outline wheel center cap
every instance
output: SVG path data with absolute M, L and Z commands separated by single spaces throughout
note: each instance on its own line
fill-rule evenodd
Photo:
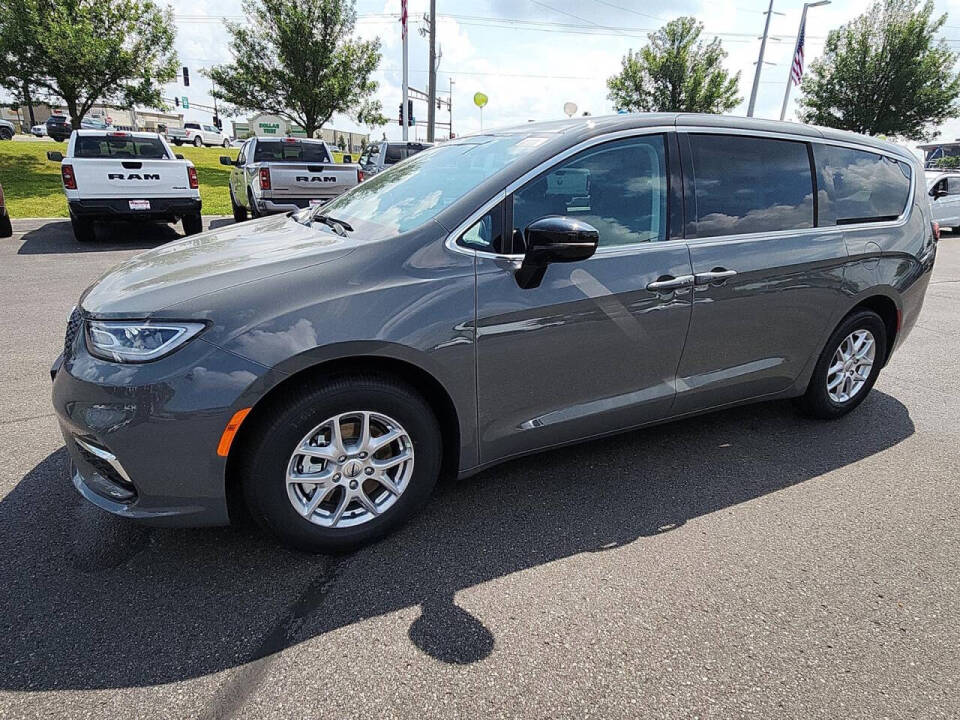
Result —
M 363 469 L 362 463 L 357 460 L 349 460 L 343 467 L 343 475 L 349 478 L 356 478 L 362 473 Z

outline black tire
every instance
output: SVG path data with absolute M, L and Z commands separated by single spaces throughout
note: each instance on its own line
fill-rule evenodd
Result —
M 353 375 L 337 377 L 290 393 L 274 404 L 236 439 L 244 444 L 235 467 L 240 471 L 244 498 L 248 509 L 257 522 L 287 545 L 309 552 L 341 552 L 351 550 L 380 538 L 397 528 L 419 510 L 429 497 L 440 473 L 442 446 L 440 427 L 430 405 L 413 388 L 388 378 L 371 375 Z M 308 520 L 295 509 L 287 494 L 286 472 L 292 453 L 303 437 L 326 420 L 339 414 L 360 410 L 379 412 L 396 420 L 407 432 L 412 442 L 415 462 L 408 484 L 392 506 L 376 517 L 358 525 L 335 528 L 324 527 Z M 331 503 L 342 499 L 344 490 L 336 487 L 331 496 Z
M 262 216 L 261 212 L 259 210 L 253 197 L 252 192 L 248 189 L 247 193 L 248 195 L 248 202 L 250 215 L 254 218 L 258 218 Z
M 199 212 L 198 213 L 182 217 L 181 221 L 185 235 L 193 235 L 203 231 L 202 215 Z
M 232 188 L 229 192 L 233 216 L 235 223 L 240 223 L 246 221 L 248 217 L 247 210 L 244 206 L 238 205 L 234 198 Z
M 201 136 L 196 136 L 193 142 L 194 146 L 199 148 L 203 146 L 203 141 Z
M 88 219 L 80 218 L 71 215 L 71 223 L 74 235 L 78 242 L 87 243 L 92 242 L 96 240 L 94 225 L 93 221 Z
M 11 237 L 13 233 L 11 220 L 8 214 L 4 213 L 0 218 L 0 238 L 6 238 Z
M 231 147 L 230 146 L 230 142 L 228 139 L 224 139 L 222 143 L 222 147 L 227 148 Z
M 826 344 L 817 363 L 805 394 L 797 399 L 796 403 L 801 412 L 810 417 L 822 419 L 836 419 L 852 411 L 864 400 L 871 390 L 886 359 L 887 345 L 887 334 L 886 327 L 881 317 L 871 310 L 864 309 L 853 312 L 843 320 L 832 334 Z M 867 330 L 873 335 L 876 347 L 874 361 L 866 381 L 862 387 L 846 401 L 840 402 L 832 398 L 827 389 L 827 377 L 831 362 L 841 343 L 851 334 L 859 330 Z
M 178 147 L 182 145 L 182 140 L 178 139 L 174 139 L 173 142 Z
M 3 127 L 0 130 L 0 140 L 12 140 L 13 136 L 13 132 L 9 128 Z

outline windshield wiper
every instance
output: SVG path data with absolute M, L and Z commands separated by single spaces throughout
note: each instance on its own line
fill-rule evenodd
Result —
M 328 215 L 318 214 L 313 217 L 313 222 L 320 222 L 325 224 L 332 228 L 336 232 L 342 236 L 346 236 L 345 232 L 353 232 L 353 229 L 351 225 L 345 221 L 334 218 Z

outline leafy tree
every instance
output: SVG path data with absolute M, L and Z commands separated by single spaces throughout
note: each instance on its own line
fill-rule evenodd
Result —
M 959 55 L 951 51 L 944 40 L 937 41 L 935 37 L 946 21 L 946 15 L 933 19 L 933 0 L 919 4 L 919 0 L 878 0 L 862 15 L 828 34 L 824 55 L 812 63 L 802 85 L 803 93 L 800 103 L 800 118 L 806 122 L 873 135 L 884 134 L 916 141 L 931 138 L 944 120 L 960 115 L 960 75 L 953 69 Z
M 379 85 L 371 78 L 381 58 L 379 40 L 365 41 L 352 38 L 356 20 L 354 0 L 245 0 L 244 7 L 247 23 L 227 23 L 234 59 L 232 63 L 213 67 L 207 73 L 215 85 L 213 95 L 242 111 L 266 112 L 283 117 L 303 127 L 310 138 L 336 113 L 349 114 L 362 123 L 373 126 L 387 124 L 380 103 L 374 96 Z
M 691 17 L 681 17 L 671 21 L 649 36 L 649 44 L 637 52 L 630 51 L 622 60 L 622 72 L 607 79 L 608 97 L 618 109 L 647 112 L 652 111 L 721 113 L 732 109 L 741 101 L 738 96 L 739 72 L 732 76 L 721 64 L 727 54 L 717 38 L 706 44 L 700 39 L 704 24 Z
M 0 53 L 3 84 L 8 88 L 23 88 L 14 98 L 28 101 L 32 85 L 46 98 L 63 101 L 76 125 L 96 102 L 102 102 L 128 108 L 137 103 L 163 107 L 162 85 L 175 77 L 178 60 L 173 49 L 174 35 L 172 10 L 162 10 L 151 0 L 2 0 L 0 15 L 7 17 L 0 31 Z

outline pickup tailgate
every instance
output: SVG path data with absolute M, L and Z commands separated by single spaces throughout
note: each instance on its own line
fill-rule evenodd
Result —
M 271 187 L 269 191 L 263 188 L 265 197 L 280 198 L 289 197 L 326 199 L 335 197 L 358 184 L 358 165 L 353 165 L 327 163 L 321 164 L 271 162 L 261 164 L 261 168 L 269 169 Z
M 189 192 L 189 181 L 186 161 L 177 160 L 125 160 L 98 158 L 74 158 L 65 159 L 64 164 L 72 165 L 78 191 L 83 198 L 142 198 L 181 196 Z

